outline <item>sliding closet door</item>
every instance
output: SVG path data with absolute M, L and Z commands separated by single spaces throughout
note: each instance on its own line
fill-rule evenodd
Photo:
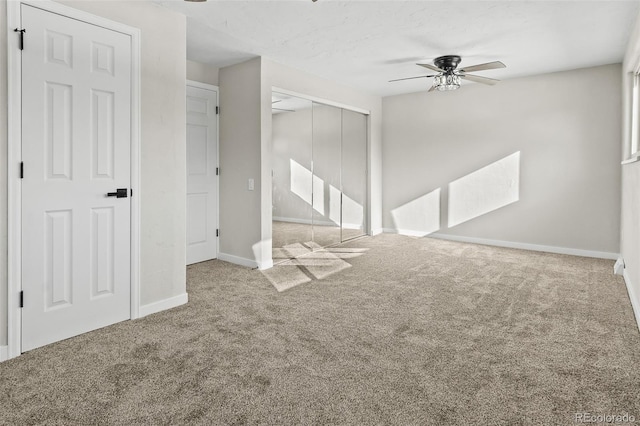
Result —
M 313 102 L 313 151 L 312 155 L 313 161 L 313 235 L 314 243 L 324 247 L 341 242 L 341 109 Z
M 347 110 L 342 110 L 342 180 L 342 241 L 357 237 L 365 234 L 365 217 L 367 170 L 366 164 L 367 152 L 367 115 Z
M 312 101 L 274 92 L 272 102 L 272 211 L 273 220 L 272 229 L 273 257 L 274 261 L 290 259 L 309 252 L 312 248 Z

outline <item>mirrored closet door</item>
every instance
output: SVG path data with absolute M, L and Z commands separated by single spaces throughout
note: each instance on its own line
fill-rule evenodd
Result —
M 284 94 L 274 92 L 272 98 L 272 149 L 273 221 L 272 234 L 274 262 L 294 258 L 365 234 L 367 179 L 366 161 L 367 155 L 367 115 Z

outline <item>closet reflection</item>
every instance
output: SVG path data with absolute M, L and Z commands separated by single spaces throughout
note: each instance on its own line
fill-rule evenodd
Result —
M 365 234 L 367 117 L 363 114 L 275 92 L 272 98 L 273 225 L 272 230 L 273 258 L 275 262 L 300 256 L 315 250 L 336 244 Z

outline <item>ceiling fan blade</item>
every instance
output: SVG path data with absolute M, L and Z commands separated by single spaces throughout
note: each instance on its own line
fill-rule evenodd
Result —
M 421 64 L 419 63 L 415 65 L 418 65 L 424 67 L 436 72 L 440 73 L 445 72 L 445 71 L 433 65 L 429 64 Z
M 499 61 L 496 61 L 492 62 L 481 64 L 471 66 L 460 69 L 457 71 L 464 72 L 472 72 L 486 70 L 502 68 L 504 68 L 507 66 L 505 64 Z
M 433 77 L 436 75 L 424 75 L 426 76 L 421 76 L 405 78 L 391 80 L 388 82 L 392 82 L 404 80 L 416 79 L 421 78 Z
M 283 100 L 274 100 L 276 101 L 272 101 L 272 104 L 278 103 L 282 101 Z
M 295 110 L 285 109 L 272 107 L 272 110 L 275 110 L 287 112 L 295 112 Z
M 460 77 L 464 79 L 478 83 L 480 83 L 490 85 L 494 85 L 500 81 L 500 80 L 484 77 L 475 75 L 467 74 L 460 74 Z
M 436 86 L 434 85 L 426 92 L 431 92 L 436 90 Z

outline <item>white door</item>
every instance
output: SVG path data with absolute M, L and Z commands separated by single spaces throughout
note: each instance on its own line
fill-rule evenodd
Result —
M 130 126 L 131 36 L 28 6 L 21 5 L 22 23 L 26 30 L 22 55 L 22 156 L 24 171 L 22 183 L 22 284 L 24 305 L 22 311 L 22 350 L 25 351 L 130 318 Z M 107 196 L 119 189 L 122 197 Z
M 186 113 L 187 117 L 187 264 L 213 259 L 217 257 L 218 190 L 217 159 L 217 91 L 187 85 Z

